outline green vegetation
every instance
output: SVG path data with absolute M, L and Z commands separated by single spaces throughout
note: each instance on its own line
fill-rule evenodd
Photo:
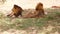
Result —
M 8 30 L 8 29 L 26 29 L 30 27 L 38 27 L 38 29 L 42 28 L 42 27 L 45 27 L 49 25 L 51 25 L 55 27 L 57 26 L 60 26 L 60 12 L 59 12 L 60 10 L 59 11 L 57 11 L 58 9 L 55 9 L 55 10 L 54 9 L 47 9 L 50 10 L 51 12 L 48 13 L 44 18 L 26 18 L 25 20 L 24 18 L 14 18 L 14 19 L 8 17 L 4 17 L 4 15 L 2 13 L 0 13 L 0 29 L 2 29 L 2 32 L 3 30 Z M 53 11 L 52 11 L 53 10 Z M 59 28 L 58 29 L 59 29 Z

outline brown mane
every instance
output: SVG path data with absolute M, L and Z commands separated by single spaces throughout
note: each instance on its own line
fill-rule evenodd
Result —
M 42 5 L 42 3 L 38 3 L 35 9 L 35 10 L 39 12 L 39 14 L 44 15 L 43 3 Z
M 18 15 L 22 16 L 22 12 L 23 10 L 20 6 L 16 5 L 14 5 L 14 8 L 13 6 L 11 14 L 7 15 L 12 17 L 14 15 L 16 17 L 20 16 Z

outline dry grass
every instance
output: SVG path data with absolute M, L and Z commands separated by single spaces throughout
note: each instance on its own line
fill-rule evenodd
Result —
M 46 14 L 44 18 L 25 18 L 27 19 L 21 18 L 15 18 L 13 19 L 9 17 L 5 17 L 4 15 L 0 13 L 0 32 L 2 33 L 6 33 L 4 32 L 9 33 L 10 33 L 10 28 L 11 29 L 14 29 L 12 30 L 11 31 L 15 31 L 13 33 L 17 32 L 15 33 L 18 34 L 19 31 L 19 34 L 22 33 L 20 34 L 25 34 L 23 33 L 28 34 L 56 34 L 60 33 L 60 11 L 59 13 L 60 9 L 44 9 L 47 10 L 47 14 L 48 12 L 47 16 Z

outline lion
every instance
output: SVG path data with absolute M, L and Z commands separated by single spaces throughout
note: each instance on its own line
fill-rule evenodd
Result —
M 8 15 L 6 15 L 12 17 L 13 16 L 18 17 L 19 15 L 22 16 L 22 12 L 24 10 L 22 8 L 16 5 L 14 5 L 13 9 L 12 7 L 12 12 Z
M 38 18 L 42 15 L 38 15 L 40 14 L 39 11 L 34 10 L 30 11 L 32 10 L 28 10 L 29 12 L 28 11 L 24 17 L 25 18 Z
M 45 13 L 44 14 L 43 4 L 42 3 L 38 3 L 35 9 L 39 14 L 40 15 L 44 15 Z
M 43 4 L 42 3 L 38 3 L 34 11 L 33 9 L 32 11 L 27 13 L 25 16 L 27 18 L 36 18 L 43 17 L 43 15 L 45 15 L 43 7 Z

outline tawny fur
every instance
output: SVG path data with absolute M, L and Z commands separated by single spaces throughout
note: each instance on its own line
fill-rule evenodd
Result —
M 18 15 L 22 16 L 22 11 L 24 10 L 20 7 L 16 5 L 14 5 L 14 8 L 13 6 L 11 14 L 7 15 L 12 17 L 14 15 L 16 17 L 20 16 Z
M 39 15 L 44 15 L 44 11 L 43 4 L 42 3 L 38 3 L 35 9 L 35 10 L 39 12 Z

